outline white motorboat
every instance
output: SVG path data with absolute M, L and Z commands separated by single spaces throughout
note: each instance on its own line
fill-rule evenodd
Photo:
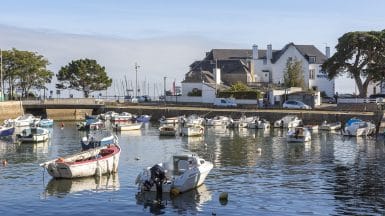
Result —
M 233 120 L 229 117 L 223 116 L 216 116 L 210 119 L 207 119 L 205 124 L 206 126 L 223 127 L 227 127 L 232 121 Z
M 188 125 L 184 127 L 182 127 L 181 131 L 181 135 L 184 136 L 202 136 L 204 133 L 204 127 L 200 125 Z
M 159 120 L 160 124 L 175 124 L 175 125 L 179 123 L 181 118 L 182 117 L 171 117 L 167 118 L 164 116 L 162 116 Z
M 115 124 L 114 127 L 114 129 L 118 131 L 125 131 L 140 130 L 142 126 L 143 123 L 142 122 L 138 122 L 136 123 L 119 124 Z
M 332 131 L 333 130 L 337 130 L 341 129 L 341 122 L 337 122 L 329 123 L 326 121 L 325 121 L 320 125 L 319 129 L 322 130 Z
M 376 131 L 376 127 L 373 123 L 361 120 L 362 119 L 353 118 L 346 122 L 344 129 L 342 130 L 342 134 L 346 136 L 367 136 L 374 135 Z
M 247 117 L 243 115 L 244 116 L 240 116 L 242 117 L 238 119 L 234 119 L 229 127 L 234 128 L 247 128 L 250 124 L 251 123 L 255 123 L 255 119 L 256 120 L 259 118 L 257 117 L 253 117 L 255 116 L 249 117 Z
M 124 112 L 120 113 L 121 114 L 111 116 L 111 121 L 116 122 L 127 122 L 132 120 L 133 116 L 131 113 L 125 112 Z
M 8 123 L 12 123 L 15 127 L 20 127 L 35 126 L 35 125 L 39 120 L 39 119 L 35 117 L 31 114 L 25 114 L 21 116 L 20 116 L 13 120 L 8 120 Z
M 170 125 L 165 124 L 165 125 L 160 126 L 159 129 L 159 135 L 162 136 L 175 136 L 177 131 L 176 126 Z
M 309 130 L 307 128 L 303 127 L 296 127 L 288 130 L 287 135 L 287 142 L 306 142 L 311 141 L 311 134 Z
M 30 127 L 23 129 L 21 132 L 21 134 L 17 134 L 16 137 L 21 143 L 36 142 L 43 142 L 49 139 L 50 137 L 50 131 L 44 128 L 38 127 Z
M 253 121 L 255 122 L 249 122 L 247 127 L 251 129 L 270 129 L 270 122 L 265 119 L 261 118 L 257 118 Z
M 121 149 L 117 143 L 97 148 L 92 148 L 88 150 L 82 152 L 67 156 L 56 159 L 40 164 L 40 166 L 45 167 L 50 175 L 55 178 L 73 178 L 93 176 L 100 176 L 104 174 L 109 174 L 117 172 L 119 160 Z
M 302 125 L 302 120 L 297 117 L 297 116 L 292 115 L 288 115 L 274 122 L 274 128 L 292 128 L 297 127 L 301 125 Z
M 119 114 L 113 111 L 106 111 L 108 112 L 99 115 L 100 117 L 100 119 L 105 120 L 112 120 L 110 119 L 114 116 L 120 115 Z
M 150 191 L 156 191 L 169 192 L 172 190 L 182 193 L 200 186 L 204 183 L 205 179 L 213 167 L 212 163 L 204 160 L 196 155 L 192 154 L 193 155 L 183 155 L 173 156 L 172 162 L 161 163 L 145 169 L 137 176 L 135 183 L 139 185 L 139 190 Z
M 194 114 L 187 117 L 188 118 L 183 118 L 181 119 L 181 123 L 182 127 L 187 127 L 195 125 L 203 125 L 203 124 L 205 121 L 205 119 Z

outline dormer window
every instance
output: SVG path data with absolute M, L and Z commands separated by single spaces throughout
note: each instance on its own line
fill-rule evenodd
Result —
M 309 56 L 309 63 L 315 63 L 316 61 L 316 57 L 314 56 Z

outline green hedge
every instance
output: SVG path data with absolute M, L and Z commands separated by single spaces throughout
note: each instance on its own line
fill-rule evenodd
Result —
M 237 99 L 256 99 L 260 98 L 261 94 L 259 91 L 239 91 L 235 92 L 227 91 L 221 91 L 223 92 L 218 92 L 218 97 L 228 98 L 231 97 Z

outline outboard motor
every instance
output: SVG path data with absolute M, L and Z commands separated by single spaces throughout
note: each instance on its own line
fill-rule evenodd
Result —
M 150 168 L 151 174 L 151 180 L 154 184 L 155 182 L 157 195 L 157 200 L 162 200 L 162 192 L 163 194 L 162 187 L 163 183 L 166 179 L 165 172 L 163 168 L 157 164 Z

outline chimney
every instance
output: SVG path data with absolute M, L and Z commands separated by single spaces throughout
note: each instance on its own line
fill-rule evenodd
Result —
M 326 46 L 325 51 L 326 58 L 330 58 L 330 47 Z
M 258 46 L 254 44 L 252 47 L 252 50 L 253 60 L 257 60 L 259 58 L 258 53 Z
M 267 51 L 266 56 L 267 60 L 271 60 L 272 58 L 272 45 L 270 44 L 268 45 L 267 46 Z

